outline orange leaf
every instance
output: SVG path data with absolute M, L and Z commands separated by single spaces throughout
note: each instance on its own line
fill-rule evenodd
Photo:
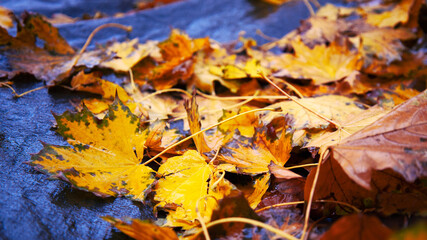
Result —
M 333 157 L 337 160 L 349 177 L 362 186 L 370 189 L 371 172 L 390 168 L 399 173 L 408 181 L 412 182 L 419 177 L 427 176 L 426 164 L 427 162 L 427 91 L 424 92 L 395 108 L 391 112 L 367 127 L 355 133 L 349 137 L 342 143 L 332 148 Z
M 128 223 L 119 219 L 107 216 L 101 218 L 110 223 L 127 235 L 135 239 L 140 240 L 160 240 L 158 239 L 167 240 L 179 240 L 176 234 L 172 228 L 164 227 L 160 227 L 148 222 L 137 219 L 131 219 L 131 223 Z
M 341 240 L 384 240 L 389 239 L 392 232 L 389 228 L 383 225 L 378 218 L 374 216 L 370 216 L 362 214 L 352 214 L 354 215 L 343 216 L 332 225 L 332 227 L 319 239 L 324 240 L 332 239 Z

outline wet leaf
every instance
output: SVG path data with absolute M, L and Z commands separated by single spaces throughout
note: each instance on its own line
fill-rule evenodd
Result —
M 66 112 L 62 115 L 55 117 L 58 125 L 58 131 L 73 147 L 68 147 L 49 145 L 45 145 L 43 150 L 33 156 L 30 164 L 53 177 L 57 177 L 68 181 L 76 187 L 104 197 L 111 196 L 126 196 L 135 200 L 144 201 L 146 192 L 154 181 L 154 171 L 150 168 L 141 164 L 144 152 L 144 144 L 147 137 L 147 130 L 140 128 L 138 118 L 131 113 L 120 101 L 116 101 L 110 108 L 104 120 L 99 120 L 87 110 L 74 114 Z

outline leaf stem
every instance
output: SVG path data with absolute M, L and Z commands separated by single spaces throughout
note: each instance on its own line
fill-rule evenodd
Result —
M 317 166 L 318 166 L 318 163 L 308 163 L 310 164 L 297 165 L 289 167 L 284 167 L 289 170 L 291 169 L 300 168 L 306 167 Z
M 305 4 L 309 11 L 311 16 L 314 16 L 315 14 L 314 10 L 311 5 L 309 1 L 310 0 L 303 0 L 304 4 Z
M 299 98 L 304 98 L 303 94 L 291 84 L 288 82 L 279 78 L 275 78 L 274 76 L 274 80 L 282 82 L 293 91 L 297 94 L 295 95 L 298 95 Z
M 172 88 L 170 89 L 165 89 L 154 92 L 148 95 L 143 97 L 143 98 L 139 100 L 141 102 L 156 95 L 157 95 L 168 92 L 178 92 L 186 94 L 187 96 L 191 98 L 192 96 L 192 95 L 184 90 L 177 88 Z
M 5 86 L 12 90 L 12 93 L 15 95 L 12 97 L 19 98 L 23 96 L 32 92 L 33 92 L 49 87 L 46 85 L 32 89 L 23 93 L 19 94 L 16 91 L 13 87 L 6 83 L 1 83 L 0 86 Z
M 257 210 L 255 212 L 257 213 L 273 208 L 284 206 L 302 204 L 306 202 L 302 201 L 295 201 L 293 202 L 288 202 L 271 205 Z M 347 203 L 334 200 L 316 200 L 313 202 L 330 203 L 335 203 L 341 205 L 346 206 L 350 208 L 354 211 L 358 213 L 362 211 L 356 207 L 352 205 Z
M 232 120 L 243 115 L 255 112 L 262 111 L 275 111 L 275 109 L 271 108 L 262 108 L 260 109 L 256 109 L 244 112 L 231 117 L 224 120 L 208 127 L 197 132 L 173 144 L 166 148 L 162 151 L 144 163 L 143 165 L 147 165 L 155 159 L 159 157 L 171 149 L 185 142 L 190 139 L 215 127 L 219 125 Z
M 228 218 L 224 218 L 217 220 L 211 222 L 206 225 L 207 227 L 208 228 L 219 224 L 231 222 L 238 222 L 250 224 L 259 227 L 263 228 L 278 235 L 278 236 L 291 240 L 298 240 L 298 239 L 291 235 L 279 229 L 273 227 L 267 224 L 251 219 L 244 218 L 240 217 L 230 217 Z
M 223 97 L 208 95 L 201 92 L 197 90 L 197 93 L 200 95 L 209 99 L 222 100 L 237 100 L 254 99 L 281 99 L 279 100 L 285 99 L 289 99 L 288 97 L 284 96 L 272 96 L 268 95 L 258 96 L 237 96 Z
M 319 158 L 319 162 L 316 170 L 315 175 L 312 186 L 310 190 L 309 198 L 308 203 L 306 207 L 305 219 L 302 234 L 300 239 L 302 240 L 306 240 L 307 236 L 308 238 L 307 231 L 309 222 L 311 206 L 313 201 L 314 195 L 314 193 L 318 179 L 320 172 L 321 164 L 324 159 L 328 156 L 329 151 L 326 151 L 322 152 Z

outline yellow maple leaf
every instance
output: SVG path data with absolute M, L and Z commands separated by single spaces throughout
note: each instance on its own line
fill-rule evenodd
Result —
M 54 177 L 58 177 L 70 182 L 77 188 L 92 192 L 100 196 L 126 196 L 136 200 L 143 201 L 147 190 L 154 181 L 154 171 L 150 168 L 141 164 L 147 136 L 147 130 L 139 128 L 139 119 L 128 110 L 120 101 L 116 101 L 110 108 L 105 118 L 101 120 L 97 119 L 89 110 L 85 109 L 81 113 L 74 114 L 67 112 L 59 116 L 55 116 L 58 126 L 58 131 L 73 147 L 45 145 L 43 150 L 33 156 L 30 164 L 42 171 Z
M 346 77 L 354 71 L 360 70 L 362 66 L 362 61 L 360 53 L 356 51 L 351 51 L 347 45 L 341 45 L 335 41 L 328 46 L 324 45 L 316 45 L 311 49 L 303 43 L 300 37 L 297 37 L 291 44 L 295 52 L 294 54 L 284 54 L 282 57 L 282 61 L 283 75 L 298 79 L 312 79 L 313 83 L 316 85 L 337 81 Z
M 198 205 L 198 210 L 205 221 L 209 221 L 211 215 L 213 210 L 217 205 L 217 201 L 207 196 L 211 196 L 218 200 L 229 194 L 232 188 L 230 183 L 225 179 L 217 177 L 213 166 L 206 163 L 205 158 L 200 155 L 196 150 L 189 150 L 182 155 L 170 158 L 163 164 L 159 167 L 158 174 L 161 176 L 155 187 L 156 194 L 154 200 L 159 201 L 158 207 L 166 207 L 173 204 L 175 208 L 170 210 L 166 209 L 169 213 L 167 217 L 167 226 L 180 226 L 187 230 L 198 225 L 196 220 L 197 216 L 196 208 Z

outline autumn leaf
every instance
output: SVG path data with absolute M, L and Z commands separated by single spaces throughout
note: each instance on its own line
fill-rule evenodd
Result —
M 6 58 L 11 68 L 8 74 L 10 79 L 20 72 L 33 74 L 38 79 L 50 82 L 62 77 L 63 74 L 67 74 L 70 69 L 70 67 L 63 63 L 70 60 L 74 51 L 71 47 L 60 35 L 58 30 L 44 20 L 41 15 L 35 14 L 29 14 L 27 13 L 23 15 L 22 24 L 18 21 L 17 26 L 17 33 L 15 37 L 11 36 L 4 28 L 0 29 L 1 34 L 0 43 L 1 48 L 0 51 Z M 37 39 L 44 41 L 44 45 L 42 49 L 36 45 Z
M 144 151 L 144 144 L 147 137 L 147 131 L 139 127 L 139 119 L 128 110 L 120 101 L 117 101 L 110 107 L 106 117 L 101 121 L 85 108 L 81 113 L 74 114 L 67 112 L 59 116 L 55 116 L 58 126 L 58 131 L 73 147 L 45 145 L 43 150 L 33 156 L 30 164 L 53 177 L 62 178 L 80 189 L 92 192 L 99 196 L 126 196 L 135 200 L 144 201 L 146 192 L 154 181 L 154 171 L 150 168 L 141 164 Z
M 377 106 L 356 114 L 352 114 L 348 115 L 346 120 L 342 121 L 342 128 L 335 131 L 334 132 L 326 131 L 322 133 L 315 137 L 311 135 L 311 140 L 303 147 L 307 148 L 318 147 L 316 148 L 326 149 L 327 147 L 339 144 L 352 134 L 360 130 L 376 121 L 381 117 L 385 115 L 388 111 L 382 108 Z
M 304 189 L 305 179 L 301 178 L 287 179 L 275 178 L 270 185 L 270 190 L 263 196 L 261 201 L 256 210 L 262 209 L 273 205 L 282 203 L 300 201 L 304 200 Z M 281 206 L 284 207 L 294 207 L 291 205 L 289 206 Z
M 193 95 L 190 101 L 186 101 L 185 108 L 187 112 L 187 119 L 189 123 L 191 134 L 195 134 L 201 130 L 201 126 L 199 114 L 198 106 L 196 102 L 196 95 L 194 90 Z M 202 153 L 208 152 L 212 149 L 208 146 L 203 134 L 200 134 L 193 137 L 193 140 L 199 153 L 204 154 Z
M 236 128 L 242 136 L 250 138 L 250 137 L 254 136 L 255 132 L 255 127 L 259 126 L 259 117 L 254 113 L 249 114 L 245 114 L 244 116 L 238 117 L 232 120 L 219 125 L 218 129 L 225 134 L 234 134 Z M 228 118 L 235 116 L 240 113 L 252 110 L 249 106 L 242 106 L 238 112 L 228 111 L 224 111 L 222 117 L 217 120 L 222 121 Z
M 390 239 L 395 240 L 417 240 L 426 239 L 427 237 L 427 230 L 426 232 L 427 227 L 427 223 L 426 222 L 422 220 L 417 223 L 399 231 L 393 233 Z
M 214 167 L 206 163 L 205 158 L 200 155 L 196 150 L 189 150 L 182 155 L 170 158 L 163 164 L 160 167 L 158 171 L 160 178 L 154 187 L 155 195 L 154 200 L 159 202 L 156 207 L 161 207 L 168 211 L 166 226 L 180 226 L 185 229 L 189 229 L 198 225 L 196 220 L 198 210 L 206 222 L 209 220 L 213 210 L 217 205 L 216 201 L 208 196 L 212 196 L 219 200 L 230 193 L 232 187 L 228 181 L 217 177 L 215 171 Z M 167 208 L 173 206 L 171 210 Z
M 95 72 L 90 73 L 86 74 L 82 71 L 81 71 L 73 77 L 70 84 L 73 90 L 82 91 L 93 93 L 101 95 L 103 99 L 110 99 L 110 100 L 115 98 L 116 94 L 122 102 L 126 102 L 130 99 L 128 95 L 125 90 L 118 85 L 108 81 L 104 80 Z
M 281 64 L 283 70 L 275 75 L 277 75 L 289 77 L 297 79 L 311 79 L 314 85 L 319 85 L 340 80 L 351 74 L 353 71 L 357 71 L 361 69 L 363 63 L 360 55 L 357 51 L 353 51 L 345 44 L 341 45 L 336 41 L 332 42 L 329 46 L 323 45 L 315 45 L 312 49 L 305 45 L 303 41 L 299 37 L 291 43 L 294 53 L 295 54 L 283 54 Z
M 255 178 L 252 185 L 253 191 L 249 192 L 244 191 L 244 194 L 251 208 L 254 209 L 258 206 L 261 201 L 262 198 L 269 188 L 271 175 L 270 173 L 266 173 L 256 177 Z
M 249 204 L 245 197 L 239 192 L 235 192 L 229 196 L 225 197 L 219 201 L 217 208 L 213 211 L 212 216 L 210 222 L 220 219 L 234 217 L 238 217 L 257 220 L 260 221 L 261 219 L 254 211 L 249 205 Z M 241 233 L 246 224 L 244 223 L 233 222 L 229 223 L 225 223 L 218 225 L 209 228 L 209 235 L 214 239 L 216 239 L 227 236 L 236 236 Z
M 290 152 L 292 149 L 292 134 L 285 131 L 283 131 L 278 138 L 276 134 L 277 133 L 269 131 L 269 126 L 263 126 L 265 127 L 255 129 L 256 135 L 250 139 L 243 136 L 236 136 L 221 148 L 220 153 L 218 156 L 218 160 L 222 163 L 233 166 L 228 170 L 231 171 L 234 167 L 236 172 L 241 173 L 254 175 L 269 172 L 269 164 L 272 162 L 279 166 L 283 166 L 288 160 L 290 156 Z
M 427 144 L 426 119 L 427 93 L 426 91 L 402 104 L 380 119 L 372 124 L 355 133 L 339 145 L 332 147 L 332 153 L 334 158 L 338 161 L 350 178 L 365 188 L 370 188 L 370 178 L 371 172 L 389 168 L 401 174 L 407 181 L 412 182 L 419 177 L 427 176 L 424 165 L 427 158 Z
M 160 49 L 161 56 L 161 60 L 152 59 L 141 62 L 135 66 L 134 70 L 135 72 L 135 81 L 141 85 L 145 84 L 148 81 L 158 90 L 169 88 L 177 84 L 179 79 L 185 80 L 191 77 L 194 70 L 194 64 L 192 60 L 193 54 L 200 50 L 210 47 L 208 38 L 198 39 L 191 39 L 185 34 L 174 28 L 171 33 L 169 38 L 156 46 Z
M 331 123 L 322 118 L 293 101 L 284 101 L 270 105 L 269 108 L 281 108 L 283 112 L 270 112 L 261 118 L 263 122 L 269 122 L 274 118 L 281 115 L 289 115 L 293 120 L 291 125 L 294 130 L 296 130 L 293 137 L 293 145 L 302 145 L 306 144 L 308 140 L 307 135 L 308 129 L 327 129 Z M 320 114 L 326 118 L 339 123 L 345 120 L 348 115 L 363 113 L 363 109 L 359 108 L 356 102 L 346 97 L 335 95 L 327 95 L 325 96 L 299 99 L 298 101 L 306 107 L 316 111 L 316 113 Z
M 199 89 L 211 93 L 215 91 L 214 86 L 216 82 L 217 82 L 229 89 L 232 92 L 237 92 L 242 82 L 238 80 L 226 80 L 222 78 L 222 74 L 217 72 L 221 70 L 216 67 L 210 66 L 214 63 L 210 63 L 211 59 L 205 56 L 204 52 L 200 52 L 195 59 L 193 80 L 195 86 Z M 215 51 L 220 51 L 218 50 L 212 50 Z
M 416 22 L 417 21 L 412 19 L 415 23 L 408 23 L 411 19 L 411 17 L 417 18 L 419 12 L 414 9 L 419 9 L 423 1 L 415 0 L 401 0 L 403 1 L 395 2 L 390 4 L 368 7 L 363 10 L 366 12 L 366 22 L 373 25 L 381 27 L 393 27 L 400 23 L 403 24 L 407 24 L 412 27 L 416 26 Z M 414 16 L 410 15 L 413 10 Z
M 11 28 L 13 25 L 12 12 L 8 9 L 0 6 L 0 27 L 5 28 Z
M 178 240 L 178 237 L 175 232 L 171 228 L 165 227 L 160 227 L 148 222 L 149 221 L 144 221 L 137 219 L 131 219 L 130 223 L 121 220 L 110 216 L 106 216 L 101 218 L 110 223 L 127 235 L 137 240 L 156 240 L 160 239 L 167 240 Z
M 335 222 L 332 226 L 325 234 L 321 236 L 320 240 L 333 239 L 339 239 L 364 240 L 389 239 L 392 232 L 388 227 L 384 226 L 378 218 L 374 216 L 370 216 L 362 214 L 355 214 L 351 215 L 345 216 Z
M 387 65 L 394 61 L 401 61 L 403 52 L 406 48 L 401 41 L 406 41 L 415 38 L 415 35 L 407 29 L 403 28 L 394 29 L 390 28 L 374 28 L 374 29 L 366 31 L 359 34 L 360 39 L 358 43 L 356 40 L 351 40 L 357 47 L 359 43 L 363 46 L 361 49 L 363 55 L 365 67 L 373 63 L 371 58 L 374 57 L 383 62 Z M 358 37 L 353 38 L 357 39 Z
M 347 203 L 360 209 L 374 209 L 378 212 L 388 215 L 399 213 L 406 213 L 425 212 L 427 209 L 427 194 L 421 181 L 416 183 L 408 183 L 401 175 L 396 173 L 389 169 L 385 170 L 372 172 L 371 183 L 371 189 L 369 190 L 363 187 L 350 178 L 336 160 L 332 158 L 328 158 L 327 160 L 323 161 L 321 165 L 318 179 L 312 200 L 329 200 Z M 334 203 L 325 205 L 325 209 L 331 208 L 331 211 L 339 211 L 343 213 L 353 213 L 354 209 L 347 206 L 338 205 Z M 312 170 L 307 178 L 304 193 L 304 199 L 307 201 L 309 197 L 309 193 L 313 183 L 314 177 L 316 171 Z
M 137 38 L 129 41 L 121 42 L 122 43 L 116 42 L 112 43 L 107 49 L 103 50 L 107 56 L 115 56 L 110 60 L 100 62 L 100 66 L 112 69 L 116 71 L 120 71 L 125 72 L 129 71 L 132 67 L 142 59 L 148 56 L 156 58 L 161 58 L 160 50 L 157 46 L 157 41 L 147 41 L 146 43 L 142 44 L 139 43 Z

